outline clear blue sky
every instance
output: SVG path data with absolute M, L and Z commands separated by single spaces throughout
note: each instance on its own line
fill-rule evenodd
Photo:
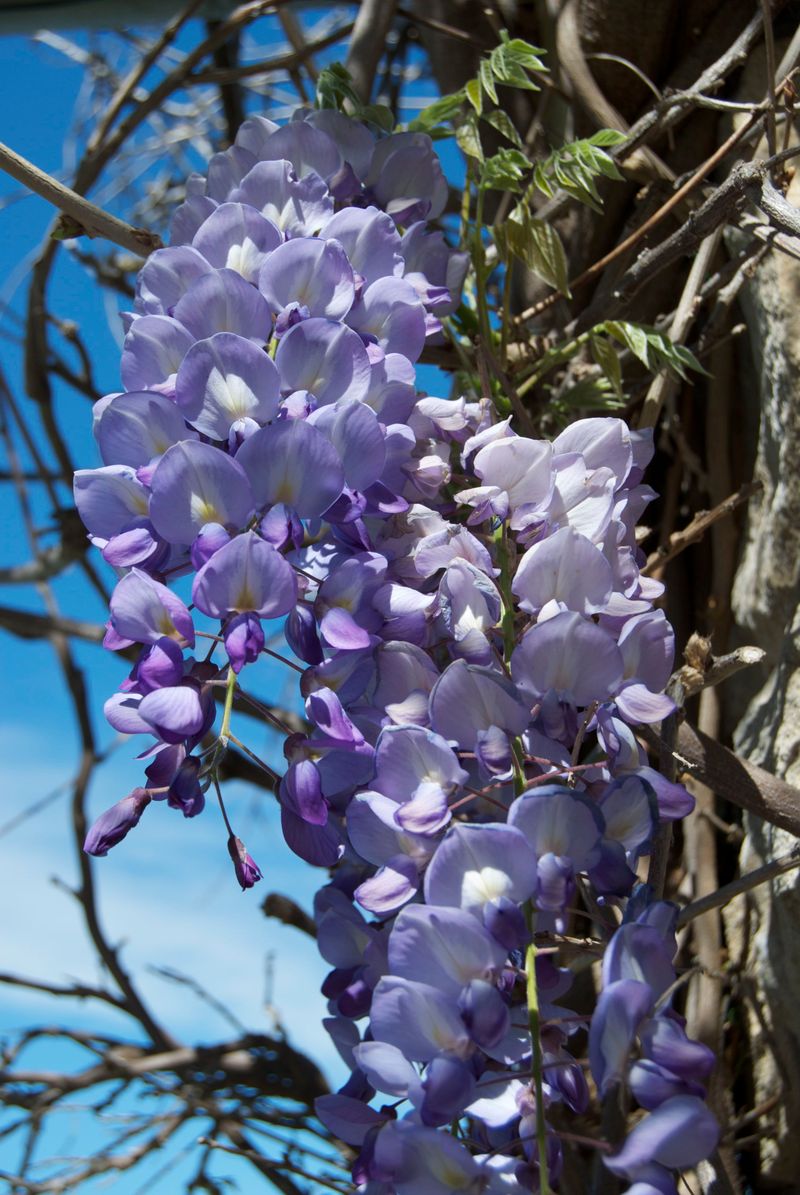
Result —
M 336 1080 L 344 1071 L 319 1023 L 326 1009 L 317 989 L 327 969 L 309 939 L 264 918 L 258 906 L 268 890 L 287 892 L 307 907 L 324 875 L 295 859 L 282 842 L 273 799 L 266 793 L 228 784 L 227 795 L 235 826 L 264 870 L 264 881 L 250 893 L 240 893 L 231 873 L 222 825 L 215 807 L 189 823 L 163 805 L 151 807 L 137 831 L 96 867 L 104 926 L 112 942 L 124 942 L 124 960 L 173 1033 L 187 1041 L 221 1040 L 232 1032 L 223 1020 L 190 993 L 147 972 L 148 966 L 168 966 L 192 975 L 227 1005 L 250 1030 L 270 1031 L 277 1023 Z M 57 882 L 73 884 L 76 874 L 69 828 L 67 787 L 78 763 L 79 744 L 72 711 L 53 652 L 48 644 L 24 642 L 0 630 L 7 699 L 0 720 L 0 773 L 5 798 L 0 807 L 0 896 L 4 925 L 1 969 L 59 982 L 102 978 L 75 905 Z M 60 173 L 83 71 L 48 47 L 10 36 L 0 39 L 0 63 L 6 99 L 0 115 L 0 138 L 50 172 Z M 0 316 L 0 363 L 20 404 L 25 408 L 19 336 L 29 265 L 52 216 L 46 204 L 0 175 L 0 301 L 9 308 Z M 97 289 L 87 273 L 62 252 L 50 292 L 55 313 L 77 322 L 90 348 L 99 389 L 117 390 L 119 353 Z M 111 1011 L 63 1004 L 0 985 L 0 1034 L 60 1018 L 77 1027 L 123 1027 Z M 123 741 L 96 773 L 90 796 L 90 809 L 97 814 L 141 781 L 140 765 L 133 759 L 137 745 Z M 77 644 L 75 651 L 89 678 L 96 729 L 101 747 L 113 746 L 114 735 L 101 717 L 102 702 L 126 674 L 123 663 L 93 647 Z M 81 467 L 100 463 L 90 432 L 90 402 L 61 385 L 55 400 L 69 430 L 69 446 Z M 0 481 L 0 568 L 29 559 L 12 485 Z M 75 568 L 54 582 L 63 613 L 100 622 L 107 614 Z M 57 1123 L 49 1132 L 54 1153 L 84 1154 L 97 1143 L 98 1136 L 85 1117 Z M 292 703 L 293 681 L 264 666 L 258 689 L 276 700 Z M 33 588 L 2 586 L 0 602 L 35 610 L 44 608 Z M 245 738 L 254 749 L 280 760 L 278 748 L 251 722 Z M 51 1047 L 31 1056 L 30 1064 L 60 1066 L 69 1061 L 64 1048 Z M 190 1155 L 164 1183 L 145 1189 L 172 1191 L 191 1168 Z M 61 787 L 61 796 L 11 830 L 15 818 Z M 121 1195 L 143 1189 L 144 1171 L 114 1184 Z M 35 496 L 35 517 L 42 526 L 51 520 L 46 498 Z M 14 1155 L 0 1140 L 0 1170 L 14 1167 Z M 424 370 L 419 381 L 436 392 L 436 371 Z M 267 961 L 273 977 L 265 993 Z

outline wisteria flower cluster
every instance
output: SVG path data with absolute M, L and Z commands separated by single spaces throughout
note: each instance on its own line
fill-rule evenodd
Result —
M 280 128 L 258 116 L 244 123 L 232 147 L 212 159 L 207 178 L 193 177 L 173 223 L 172 245 L 151 255 L 140 274 L 122 357 L 122 391 L 97 403 L 94 428 L 104 466 L 76 474 L 75 500 L 92 541 L 121 575 L 111 600 L 106 647 L 141 649 L 130 676 L 105 707 L 116 731 L 145 735 L 146 782 L 100 817 L 87 836 L 86 851 L 102 856 L 134 827 L 153 800 L 199 815 L 226 744 L 238 678 L 266 649 L 265 621 L 282 618 L 287 645 L 304 667 L 300 684 L 310 731 L 288 736 L 278 795 L 285 841 L 306 862 L 332 871 L 315 902 L 319 950 L 332 969 L 324 985 L 330 1033 L 352 1073 L 345 1087 L 318 1103 L 319 1118 L 357 1152 L 353 1182 L 370 1195 L 545 1191 L 558 1182 L 568 1116 L 584 1117 L 591 1100 L 636 1100 L 645 1115 L 602 1159 L 638 1195 L 675 1195 L 675 1173 L 713 1151 L 718 1130 L 702 1099 L 713 1056 L 689 1038 L 675 1009 L 674 908 L 649 899 L 635 872 L 659 825 L 691 809 L 689 794 L 651 769 L 632 727 L 659 721 L 674 708 L 664 692 L 673 659 L 673 632 L 655 603 L 663 587 L 641 575 L 634 526 L 653 493 L 642 481 L 653 443 L 615 418 L 581 419 L 550 442 L 520 436 L 484 402 L 419 396 L 414 364 L 458 302 L 468 260 L 427 225 L 444 211 L 449 191 L 430 139 L 414 132 L 381 136 L 337 111 L 315 109 Z M 583 959 L 602 958 L 602 990 L 592 1017 L 568 1008 L 573 972 L 557 959 L 577 917 L 592 929 Z M 231 860 L 243 889 L 262 875 L 225 816 Z M 592 1089 L 576 1054 L 586 1028 Z M 225 695 L 221 731 L 214 736 L 217 691 Z M 201 635 L 211 650 L 193 655 Z

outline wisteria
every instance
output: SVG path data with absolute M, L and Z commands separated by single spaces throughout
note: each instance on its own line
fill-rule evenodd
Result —
M 354 1150 L 353 1182 L 368 1195 L 558 1190 L 565 1142 L 592 1105 L 640 1113 L 627 1137 L 587 1141 L 634 1195 L 675 1195 L 677 1173 L 713 1153 L 719 1130 L 703 1099 L 714 1055 L 687 1037 L 680 1013 L 673 908 L 636 878 L 660 825 L 687 814 L 690 794 L 652 769 L 634 728 L 668 717 L 674 636 L 658 602 L 663 586 L 642 574 L 635 524 L 654 494 L 644 481 L 653 438 L 612 417 L 582 418 L 548 441 L 523 436 L 484 399 L 420 396 L 414 366 L 459 302 L 469 260 L 430 225 L 446 209 L 448 186 L 429 137 L 409 131 L 383 135 L 335 110 L 303 111 L 283 128 L 254 116 L 202 176 L 193 176 L 173 221 L 171 245 L 152 254 L 141 271 L 122 356 L 122 390 L 96 404 L 95 433 L 104 465 L 75 475 L 75 501 L 93 543 L 121 574 L 111 601 L 106 647 L 142 649 L 127 680 L 104 708 L 113 729 L 144 737 L 145 782 L 100 817 L 87 836 L 86 851 L 105 856 L 159 800 L 190 818 L 202 813 L 210 788 L 219 796 L 235 878 L 246 890 L 262 873 L 231 824 L 217 783 L 240 676 L 265 652 L 271 620 L 282 619 L 287 648 L 303 666 L 300 685 L 309 731 L 288 736 L 278 794 L 285 842 L 307 863 L 330 871 L 315 907 L 319 951 L 329 965 L 327 1027 L 351 1074 L 343 1089 L 318 1101 L 319 1119 Z M 573 995 L 576 972 L 597 961 L 601 969 L 595 1010 Z

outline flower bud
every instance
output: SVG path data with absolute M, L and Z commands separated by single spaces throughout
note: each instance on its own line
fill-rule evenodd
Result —
M 262 878 L 262 874 L 258 866 L 248 853 L 242 840 L 231 834 L 228 839 L 227 844 L 228 851 L 233 863 L 237 879 L 243 891 L 252 887 Z
M 100 815 L 89 830 L 84 843 L 84 852 L 97 857 L 105 856 L 111 848 L 124 839 L 128 832 L 137 825 L 144 810 L 152 799 L 145 789 L 136 788 L 127 796 Z

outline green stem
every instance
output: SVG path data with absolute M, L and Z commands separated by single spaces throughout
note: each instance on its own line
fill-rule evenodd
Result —
M 538 951 L 532 939 L 526 952 L 527 1002 L 532 1051 L 532 1071 L 536 1108 L 536 1133 L 539 1169 L 539 1195 L 550 1195 L 550 1190 L 547 1157 L 547 1136 L 543 1095 L 543 1064 L 539 1002 L 535 965 Z M 529 908 L 529 923 L 532 936 L 534 925 L 534 911 Z
M 488 348 L 491 344 L 491 332 L 486 292 L 485 255 L 482 235 L 483 231 L 483 216 L 485 192 L 479 183 L 477 191 L 473 256 L 476 279 L 476 298 L 477 310 L 481 339 Z
M 592 337 L 593 329 L 568 341 L 545 354 L 540 363 L 527 378 L 517 386 L 517 394 L 522 397 L 529 392 L 550 370 L 570 359 Z
M 506 265 L 503 285 L 500 356 L 501 366 L 505 371 L 507 366 L 508 346 L 508 340 L 511 316 L 511 295 L 512 273 L 511 260 Z
M 531 939 L 526 952 L 527 1001 L 532 1053 L 532 1074 L 536 1106 L 536 1131 L 539 1165 L 539 1195 L 550 1195 L 547 1155 L 547 1138 L 543 1092 L 543 1062 L 538 988 L 535 968 L 537 949 L 534 942 L 535 911 L 530 900 L 524 909 Z M 513 596 L 511 590 L 511 564 L 506 527 L 502 522 L 494 532 L 494 541 L 500 574 L 498 581 L 503 603 L 503 611 L 501 621 L 504 661 L 508 666 L 515 643 Z M 521 741 L 518 737 L 513 742 L 515 794 L 519 795 L 525 789 L 524 760 Z
M 500 568 L 500 575 L 498 579 L 503 605 L 501 620 L 501 627 L 503 638 L 503 651 L 505 663 L 510 665 L 510 660 L 515 644 L 513 600 L 511 590 L 510 562 L 505 525 L 501 523 L 494 531 L 493 537 L 496 550 L 497 562 Z
M 230 731 L 230 725 L 234 693 L 236 682 L 236 675 L 232 667 L 229 666 L 227 680 L 225 700 L 221 727 L 219 737 L 219 741 L 223 750 L 227 747 Z

